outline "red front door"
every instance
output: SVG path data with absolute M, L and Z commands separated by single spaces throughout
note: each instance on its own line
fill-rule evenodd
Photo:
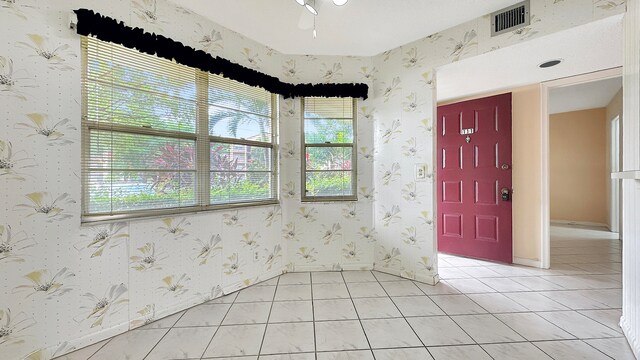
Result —
M 512 263 L 512 207 L 511 198 L 512 176 L 512 120 L 511 93 L 447 105 L 438 107 L 438 134 L 437 138 L 438 156 L 437 190 L 438 222 L 438 250 L 447 253 L 508 263 Z

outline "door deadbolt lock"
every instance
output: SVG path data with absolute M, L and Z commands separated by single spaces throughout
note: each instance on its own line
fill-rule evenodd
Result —
M 508 164 L 502 164 L 501 169 L 504 170 L 508 170 L 510 168 Z
M 501 197 L 502 201 L 510 201 L 510 190 L 507 188 L 502 188 L 501 191 Z

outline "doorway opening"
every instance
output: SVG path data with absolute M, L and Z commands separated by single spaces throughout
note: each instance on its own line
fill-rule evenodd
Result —
M 437 155 L 437 167 L 436 192 L 438 228 L 437 235 L 438 251 L 450 254 L 511 264 L 513 259 L 512 228 L 512 93 L 507 93 L 438 106 L 437 113 L 438 130 L 436 135 Z
M 610 164 L 610 172 L 615 173 L 622 170 L 621 163 L 621 137 L 620 114 L 616 114 L 614 118 L 610 122 L 609 132 L 610 138 L 609 144 Z M 609 200 L 610 198 L 610 231 L 616 233 L 620 234 L 622 228 L 620 215 L 621 213 L 621 202 L 620 179 L 614 179 L 609 179 L 610 185 Z
M 567 31 L 503 48 L 490 50 L 478 55 L 436 68 L 433 77 L 436 87 L 435 95 L 438 106 L 468 100 L 486 97 L 511 92 L 512 96 L 513 123 L 512 130 L 513 185 L 512 190 L 512 235 L 513 249 L 512 260 L 514 264 L 548 269 L 550 262 L 550 228 L 548 152 L 548 130 L 547 101 L 548 83 L 558 79 L 566 79 L 583 74 L 597 74 L 605 69 L 614 69 L 615 74 L 608 77 L 621 76 L 620 66 L 623 62 L 621 41 L 604 41 L 596 44 L 584 35 L 592 32 L 595 38 L 601 38 L 604 32 L 611 39 L 622 39 L 622 17 L 608 25 L 597 23 L 584 27 L 575 32 Z M 537 65 L 551 59 L 564 59 L 558 66 L 542 69 Z M 437 233 L 442 230 L 441 219 L 436 219 L 434 229 Z M 434 120 L 434 134 L 438 133 L 440 124 Z M 436 161 L 437 145 L 433 149 L 435 165 Z M 434 204 L 434 214 L 438 210 Z
M 543 168 L 546 172 L 546 180 L 543 186 L 544 213 L 543 249 L 549 252 L 543 257 L 545 268 L 562 271 L 600 271 L 609 275 L 619 274 L 621 270 L 620 211 L 622 204 L 619 180 L 610 177 L 620 169 L 621 134 L 620 119 L 622 115 L 622 82 L 620 68 L 608 70 L 542 83 L 542 99 L 548 112 L 543 121 L 546 153 L 543 157 Z

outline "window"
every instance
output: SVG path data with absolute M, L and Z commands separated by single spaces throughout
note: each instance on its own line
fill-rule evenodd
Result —
M 82 164 L 83 196 L 82 216 L 85 221 L 181 212 L 190 212 L 215 208 L 277 202 L 277 184 L 275 142 L 275 96 L 267 91 L 120 46 L 83 36 L 83 160 Z
M 302 100 L 303 112 L 302 126 L 303 148 L 304 158 L 302 162 L 302 183 L 304 187 L 302 201 L 356 200 L 356 139 L 355 135 L 356 123 L 356 118 L 354 110 L 356 106 L 356 100 L 351 98 L 331 98 L 307 97 Z

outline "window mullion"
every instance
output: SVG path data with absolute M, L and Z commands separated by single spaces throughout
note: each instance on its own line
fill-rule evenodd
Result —
M 82 187 L 81 208 L 81 213 L 83 216 L 88 213 L 90 196 L 89 189 L 89 173 L 86 169 L 90 161 L 90 143 L 89 128 L 87 124 L 88 104 L 87 86 L 88 64 L 88 56 L 87 52 L 88 44 L 88 40 L 86 36 L 82 36 L 81 39 L 81 59 L 82 75 L 81 94 L 82 98 L 81 105 L 81 166 L 81 183 Z
M 322 105 L 321 109 L 327 110 L 329 105 L 337 108 L 330 108 L 334 112 L 341 110 L 336 106 L 342 106 L 342 116 L 322 117 L 306 117 L 308 98 L 301 98 L 301 149 L 302 153 L 301 158 L 301 195 L 302 201 L 350 201 L 357 200 L 357 133 L 357 99 L 351 99 L 351 103 L 347 106 L 344 102 L 340 105 L 332 104 L 331 103 Z M 310 173 L 333 173 L 339 170 L 313 170 L 307 169 L 306 156 L 307 150 L 315 148 L 336 148 L 351 149 L 351 169 L 349 171 L 351 179 L 351 187 L 349 195 L 331 195 L 309 196 L 307 185 L 307 175 Z M 306 133 L 305 127 L 307 119 L 311 120 L 320 119 L 332 121 L 351 120 L 351 127 L 353 135 L 353 140 L 349 143 L 332 143 L 328 142 L 320 143 L 307 143 L 305 135 Z M 325 100 L 314 98 L 310 108 L 313 113 L 317 107 L 317 103 Z M 346 106 L 350 107 L 350 111 L 351 117 L 346 117 L 345 112 Z M 341 170 L 342 173 L 348 170 Z
M 357 143 L 358 137 L 359 131 L 358 133 L 357 108 L 357 99 L 353 98 L 352 101 L 352 131 L 353 135 L 352 146 L 352 153 L 351 151 L 352 159 L 351 167 L 352 169 L 352 183 L 351 181 L 352 189 L 352 196 L 357 198 L 357 185 L 358 181 L 357 170 Z
M 301 129 L 300 133 L 301 141 L 301 194 L 301 200 L 308 198 L 307 193 L 308 191 L 306 187 L 306 151 L 305 121 L 305 98 L 301 96 L 300 100 L 301 118 Z
M 272 149 L 271 156 L 272 154 L 271 163 L 271 198 L 279 199 L 279 151 L 280 151 L 278 139 L 279 129 L 279 102 L 277 94 L 271 94 L 271 139 Z
M 82 187 L 82 222 L 106 221 L 183 213 L 257 205 L 276 204 L 278 155 L 277 132 L 277 97 L 261 89 L 141 53 L 134 50 L 83 36 L 82 41 Z M 234 165 L 226 172 L 234 172 L 237 181 L 232 193 L 222 203 L 217 201 L 217 187 L 222 185 L 212 174 L 212 144 L 218 142 L 224 145 L 223 154 Z M 210 135 L 214 120 L 223 121 L 240 120 L 239 134 L 248 139 Z M 265 141 L 265 125 L 271 119 L 271 141 Z M 165 165 L 176 160 L 180 164 L 176 170 Z M 183 169 L 184 156 L 189 158 L 189 166 Z M 252 135 L 257 125 L 260 131 L 261 137 Z M 270 104 L 266 103 L 268 93 L 270 97 Z M 266 185 L 272 185 L 269 194 Z M 260 187 L 247 186 L 243 184 L 259 185 Z M 220 135 L 232 136 L 223 131 Z M 265 168 L 269 160 L 271 168 Z
M 200 206 L 208 206 L 210 203 L 210 151 L 209 130 L 208 97 L 208 73 L 198 70 L 196 73 L 196 84 L 197 98 L 196 102 L 197 114 L 197 178 L 198 180 L 196 185 L 197 201 Z

